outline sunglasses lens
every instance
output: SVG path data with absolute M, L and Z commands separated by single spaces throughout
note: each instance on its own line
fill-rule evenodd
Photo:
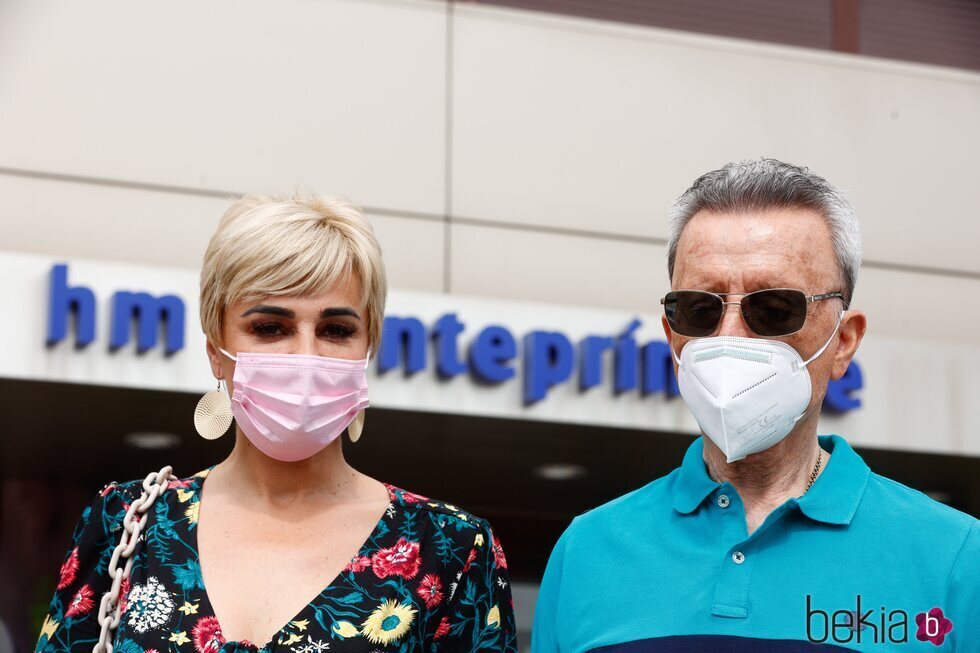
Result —
M 785 336 L 799 331 L 803 326 L 806 319 L 807 301 L 805 293 L 799 290 L 787 289 L 770 289 L 755 292 L 747 295 L 741 300 L 741 310 L 745 322 L 754 333 L 761 336 Z
M 669 325 L 674 332 L 684 336 L 695 337 L 702 337 L 711 335 L 716 329 L 721 319 L 723 311 L 723 303 L 720 297 L 707 292 L 693 291 L 672 291 L 667 294 L 664 300 L 665 314 Z

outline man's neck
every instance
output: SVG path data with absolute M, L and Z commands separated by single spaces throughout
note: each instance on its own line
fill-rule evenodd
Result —
M 801 496 L 805 492 L 820 454 L 822 470 L 831 456 L 826 452 L 821 452 L 816 435 L 816 424 L 802 424 L 783 440 L 769 449 L 749 456 L 739 461 L 728 463 L 724 453 L 708 438 L 704 438 L 704 458 L 708 474 L 715 481 L 721 483 L 728 482 L 735 488 L 745 507 L 747 529 L 750 534 L 762 524 L 770 512 L 791 498 Z

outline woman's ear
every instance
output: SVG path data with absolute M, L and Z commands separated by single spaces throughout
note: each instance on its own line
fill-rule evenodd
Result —
M 209 338 L 206 342 L 206 350 L 211 368 L 212 372 L 216 379 L 225 379 L 225 375 L 223 369 L 222 356 L 215 345 L 214 346 Z

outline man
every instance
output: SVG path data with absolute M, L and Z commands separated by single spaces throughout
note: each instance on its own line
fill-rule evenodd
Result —
M 576 518 L 555 546 L 542 583 L 532 633 L 532 652 L 763 651 L 980 651 L 980 522 L 871 471 L 842 437 L 816 435 L 819 412 L 829 380 L 842 377 L 866 332 L 866 315 L 849 307 L 861 256 L 859 228 L 847 200 L 831 184 L 803 168 L 765 159 L 730 164 L 700 177 L 671 209 L 668 263 L 672 290 L 663 300 L 665 334 L 674 354 L 680 392 L 705 434 L 690 447 L 680 467 L 664 478 Z

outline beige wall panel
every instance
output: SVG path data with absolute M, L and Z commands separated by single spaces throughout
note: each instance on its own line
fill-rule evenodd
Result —
M 965 343 L 980 344 L 980 278 L 966 278 L 879 269 L 865 267 L 860 273 L 852 306 L 867 312 L 869 326 L 868 339 L 878 335 L 914 339 L 927 342 Z
M 219 0 L 205 4 L 183 0 L 161 4 L 100 0 L 96 3 L 11 1 L 0 6 L 0 166 L 239 192 L 263 191 L 302 184 L 339 190 L 369 206 L 443 213 L 444 197 L 445 67 L 446 5 L 431 2 L 342 0 Z
M 980 75 L 937 68 L 519 11 L 460 6 L 455 11 L 454 36 L 453 213 L 492 220 L 658 237 L 666 237 L 665 210 L 698 175 L 734 159 L 771 156 L 807 165 L 848 192 L 864 224 L 867 259 L 980 272 L 974 244 L 980 241 L 980 187 L 973 181 L 976 155 L 980 147 Z
M 0 175 L 0 249 L 59 256 L 198 269 L 209 238 L 231 200 L 64 182 L 32 179 Z M 369 215 L 383 249 L 391 286 L 400 288 L 435 291 L 442 291 L 444 226 L 441 222 L 401 217 Z
M 456 293 L 604 308 L 660 314 L 659 300 L 668 289 L 665 247 L 607 239 L 595 239 L 498 228 L 454 224 L 451 233 L 451 289 Z

